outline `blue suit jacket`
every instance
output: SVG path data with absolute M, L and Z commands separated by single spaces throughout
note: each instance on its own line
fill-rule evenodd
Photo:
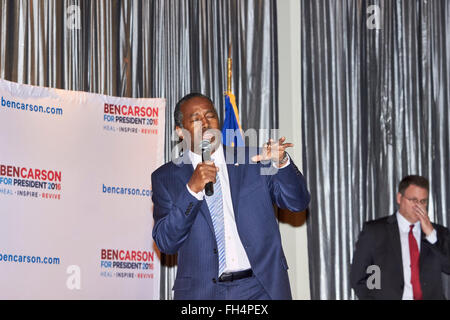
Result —
M 261 175 L 261 170 L 267 169 L 271 164 L 264 165 L 260 163 L 255 164 L 248 161 L 250 157 L 248 148 L 245 148 L 245 163 L 227 165 L 232 200 L 238 232 L 254 273 L 272 299 L 292 299 L 287 271 L 288 266 L 283 252 L 278 224 L 274 213 L 273 202 L 279 207 L 296 212 L 303 211 L 308 205 L 310 198 L 304 178 L 293 162 L 273 175 Z M 173 287 L 175 299 L 216 299 L 218 265 L 217 246 L 209 210 L 205 200 L 199 201 L 188 192 L 186 185 L 194 172 L 192 164 L 181 162 L 177 163 L 169 162 L 158 169 L 152 174 L 153 210 L 155 224 L 153 230 L 153 237 L 160 251 L 167 254 L 178 254 L 178 263 L 177 276 Z M 236 158 L 236 149 L 227 147 L 225 154 L 228 163 L 231 155 Z

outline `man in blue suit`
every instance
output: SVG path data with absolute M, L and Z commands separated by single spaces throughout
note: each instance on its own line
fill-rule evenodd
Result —
M 287 147 L 293 147 L 282 138 L 276 143 L 266 144 L 261 155 L 255 155 L 252 159 L 248 148 L 226 148 L 221 145 L 220 140 L 207 133 L 219 129 L 218 115 L 209 97 L 194 93 L 186 96 L 178 102 L 174 113 L 177 135 L 187 143 L 187 151 L 182 158 L 163 165 L 152 174 L 153 204 L 154 220 L 153 237 L 160 251 L 167 254 L 178 254 L 178 271 L 173 289 L 175 299 L 251 299 L 292 299 L 287 271 L 288 266 L 283 252 L 278 224 L 274 213 L 273 204 L 297 212 L 305 210 L 310 199 L 304 178 L 285 151 Z M 213 143 L 211 161 L 203 161 L 198 139 L 192 137 L 208 138 Z M 210 182 L 214 183 L 214 193 L 211 197 L 204 194 L 205 185 Z M 275 167 L 275 173 L 270 175 L 264 173 Z

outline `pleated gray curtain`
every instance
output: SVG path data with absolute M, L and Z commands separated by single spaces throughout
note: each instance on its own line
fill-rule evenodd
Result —
M 226 89 L 226 69 L 228 54 L 228 44 L 232 42 L 233 74 L 233 92 L 236 96 L 243 129 L 272 129 L 278 126 L 277 103 L 278 85 L 277 80 L 276 1 L 271 0 L 28 0 L 0 0 L 0 78 L 26 84 L 127 97 L 163 97 L 167 99 L 166 122 L 166 160 L 170 160 L 171 150 L 175 142 L 173 135 L 173 112 L 176 101 L 189 92 L 196 91 L 210 96 L 223 119 L 224 111 L 223 94 Z M 176 269 L 174 256 L 163 256 L 161 299 L 172 299 L 171 289 Z
M 409 174 L 419 174 L 429 177 L 431 185 L 429 212 L 432 221 L 448 226 L 450 215 L 449 161 L 450 157 L 450 119 L 449 106 L 450 82 L 450 2 L 446 0 L 302 0 L 302 75 L 304 154 L 305 171 L 312 198 L 308 220 L 308 233 L 311 297 L 315 299 L 349 299 L 356 298 L 349 285 L 349 272 L 355 243 L 364 222 L 394 213 L 396 209 L 395 196 L 398 184 L 402 177 Z M 380 9 L 380 29 L 375 29 L 373 5 Z

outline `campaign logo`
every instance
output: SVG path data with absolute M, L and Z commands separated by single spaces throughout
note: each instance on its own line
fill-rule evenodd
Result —
M 140 279 L 154 279 L 154 263 L 155 251 L 135 250 L 107 249 L 101 249 L 100 254 L 101 261 L 100 262 L 101 271 L 100 276 L 108 278 L 117 278 Z
M 142 106 L 118 105 L 105 103 L 103 109 L 104 130 L 114 132 L 137 134 L 148 134 L 157 135 L 158 131 L 157 127 L 159 122 L 159 114 L 160 108 L 155 106 Z
M 62 180 L 62 172 L 55 170 L 40 169 L 0 164 L 0 195 L 11 196 L 16 196 L 36 198 L 55 200 L 61 200 Z

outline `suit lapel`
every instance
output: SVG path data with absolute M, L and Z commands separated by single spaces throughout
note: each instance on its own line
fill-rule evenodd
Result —
M 402 259 L 401 243 L 399 229 L 397 219 L 395 214 L 389 217 L 388 219 L 390 243 L 392 247 L 393 258 L 392 258 L 394 263 L 392 264 L 394 269 L 395 274 L 398 274 L 399 284 L 404 284 L 403 264 Z
M 177 178 L 180 179 L 183 184 L 187 184 L 189 181 L 194 171 L 193 168 L 192 164 L 186 164 L 182 163 L 178 164 L 174 163 L 179 169 L 178 173 L 177 174 Z
M 239 192 L 240 192 L 241 180 L 241 173 L 242 175 L 241 165 L 237 166 L 233 164 L 228 164 L 227 167 L 229 182 L 230 187 L 231 197 L 235 218 L 237 218 L 238 214 Z
M 243 165 L 242 165 L 235 161 L 237 156 L 237 148 L 228 147 L 224 147 L 224 154 L 226 162 L 228 163 L 227 166 L 228 175 L 231 197 L 235 219 L 237 219 L 238 213 L 239 196 L 242 178 L 242 173 L 243 175 L 244 170 L 242 170 Z
M 186 163 L 180 162 L 182 163 L 174 163 L 179 169 L 177 176 L 181 181 L 184 185 L 186 185 L 190 179 L 194 171 L 193 167 L 191 163 Z M 212 222 L 211 215 L 210 217 L 210 212 L 207 205 L 206 200 L 204 200 L 200 208 L 200 212 L 204 217 L 212 233 L 214 234 L 214 228 Z
M 214 227 L 212 223 L 211 214 L 208 207 L 206 200 L 204 200 L 202 206 L 200 207 L 200 211 L 204 217 L 213 235 L 215 235 Z
M 424 232 L 422 230 L 421 233 L 421 242 L 419 258 L 419 266 L 421 271 L 425 265 L 425 261 L 428 259 L 426 259 L 430 252 L 430 243 L 426 240 L 426 236 Z
M 428 287 L 423 285 L 427 278 L 431 273 L 429 273 L 433 271 L 427 270 L 427 265 L 425 262 L 429 259 L 429 255 L 431 251 L 430 244 L 426 239 L 426 235 L 421 230 L 421 244 L 419 258 L 419 278 L 420 280 L 423 297 L 427 297 L 428 296 L 428 292 L 427 291 Z

